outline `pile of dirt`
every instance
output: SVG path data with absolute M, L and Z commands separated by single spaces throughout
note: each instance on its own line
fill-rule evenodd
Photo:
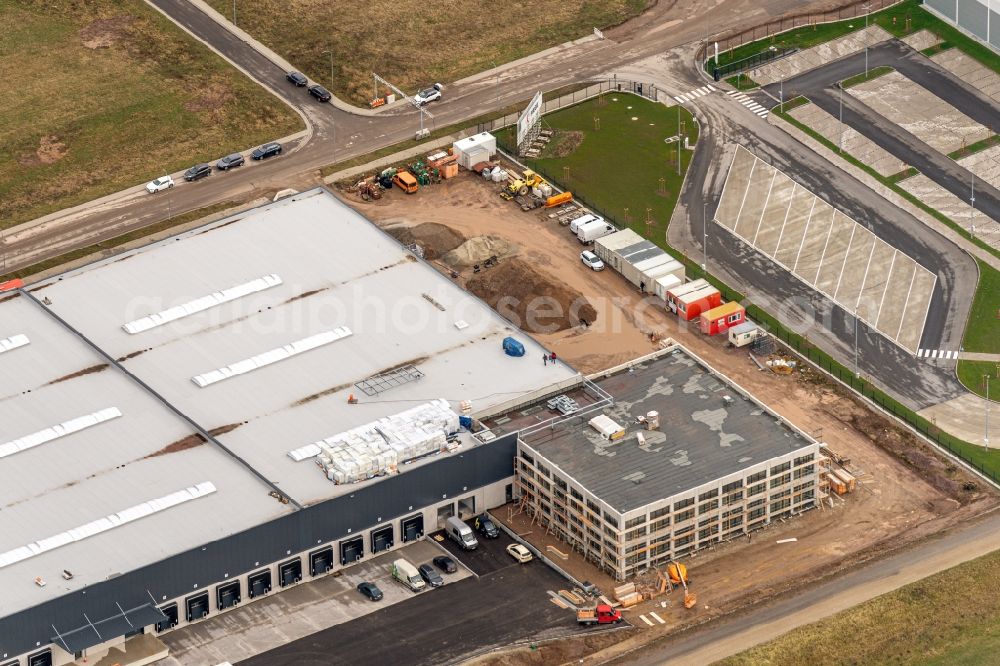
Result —
M 549 145 L 545 148 L 541 157 L 546 158 L 565 158 L 574 153 L 584 139 L 584 134 L 580 131 L 576 131 L 558 130 Z
M 596 310 L 579 292 L 555 281 L 551 276 L 538 270 L 518 257 L 499 262 L 497 266 L 474 275 L 466 284 L 467 289 L 482 299 L 516 326 L 531 333 L 551 333 L 579 326 L 582 319 L 592 324 L 597 318 Z
M 457 268 L 463 268 L 483 263 L 492 256 L 503 258 L 511 255 L 517 250 L 517 246 L 503 238 L 486 235 L 471 238 L 443 256 L 442 261 L 448 265 Z
M 51 164 L 57 162 L 65 156 L 68 150 L 66 145 L 55 135 L 47 135 L 40 138 L 39 146 L 34 153 L 27 153 L 20 156 L 17 161 L 22 165 L 26 167 Z
M 420 245 L 424 251 L 424 257 L 428 260 L 435 260 L 458 247 L 466 240 L 461 233 L 441 224 L 433 223 L 422 223 L 414 226 L 399 225 L 387 227 L 384 230 L 405 245 L 416 244 Z

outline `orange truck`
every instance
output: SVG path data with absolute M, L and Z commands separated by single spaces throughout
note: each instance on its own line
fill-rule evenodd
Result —
M 393 176 L 392 181 L 394 184 L 408 194 L 416 193 L 420 189 L 416 179 L 412 174 L 405 170 L 401 170 Z
M 605 624 L 618 623 L 622 621 L 622 617 L 620 611 L 613 609 L 610 605 L 604 604 L 600 604 L 592 609 L 583 609 L 578 611 L 577 618 L 578 624 L 585 626 L 597 624 Z

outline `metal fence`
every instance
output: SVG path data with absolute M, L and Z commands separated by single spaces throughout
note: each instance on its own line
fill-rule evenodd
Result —
M 722 65 L 717 67 L 713 67 L 713 77 L 716 82 L 731 75 L 753 70 L 763 65 L 792 54 L 800 50 L 797 48 L 784 48 L 782 49 L 767 49 L 740 60 Z

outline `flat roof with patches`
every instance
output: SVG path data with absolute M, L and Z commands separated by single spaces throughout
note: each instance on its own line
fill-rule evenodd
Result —
M 631 369 L 595 382 L 615 399 L 613 405 L 522 437 L 524 443 L 604 502 L 622 514 L 686 492 L 767 461 L 816 444 L 812 439 L 788 426 L 781 419 L 734 386 L 678 344 L 663 356 L 634 365 Z M 600 412 L 628 429 L 624 439 L 606 441 L 587 422 Z M 654 432 L 639 428 L 635 419 L 651 411 L 658 411 L 660 428 Z M 639 446 L 636 433 L 641 431 L 647 443 Z

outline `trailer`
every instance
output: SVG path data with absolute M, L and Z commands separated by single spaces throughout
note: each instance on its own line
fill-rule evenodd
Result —
M 668 309 L 672 312 L 676 314 L 677 310 L 677 299 L 688 293 L 710 286 L 708 282 L 704 279 L 697 279 L 687 283 L 684 283 L 674 288 L 668 290 L 664 299 L 667 303 Z
M 742 347 L 754 341 L 757 337 L 760 331 L 757 325 L 749 321 L 743 321 L 745 322 L 729 328 L 728 333 L 729 343 L 736 347 Z
M 669 292 L 673 297 L 672 301 L 668 299 L 668 308 L 673 304 L 672 310 L 683 320 L 690 321 L 697 319 L 701 314 L 721 304 L 721 295 L 719 291 L 703 280 L 700 280 L 704 283 L 693 289 L 685 289 L 688 285 L 682 286 L 679 290 Z
M 700 316 L 699 323 L 701 332 L 708 335 L 715 335 L 726 332 L 732 326 L 737 326 L 745 321 L 745 308 L 737 302 L 732 301 L 703 312 Z

